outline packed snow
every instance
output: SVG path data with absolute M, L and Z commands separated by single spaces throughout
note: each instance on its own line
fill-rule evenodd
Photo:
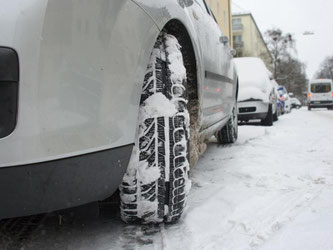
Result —
M 25 249 L 38 249 L 38 247 L 50 249 L 164 249 L 168 250 L 235 249 L 302 249 L 333 249 L 333 132 L 333 112 L 322 109 L 310 111 L 303 108 L 282 116 L 272 127 L 264 127 L 253 124 L 239 127 L 239 138 L 235 144 L 227 146 L 219 146 L 214 138 L 209 141 L 207 151 L 200 159 L 197 165 L 191 170 L 192 188 L 190 192 L 187 210 L 179 223 L 171 225 L 145 226 L 123 224 L 117 216 L 108 219 L 99 217 L 83 222 L 79 220 L 72 224 L 59 226 L 45 223 L 43 227 L 33 235 L 31 242 L 27 243 Z

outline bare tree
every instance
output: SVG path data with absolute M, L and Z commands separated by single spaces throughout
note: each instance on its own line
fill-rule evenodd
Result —
M 266 44 L 272 55 L 273 59 L 273 75 L 275 79 L 280 85 L 284 85 L 288 90 L 289 92 L 293 92 L 297 97 L 302 98 L 303 93 L 306 89 L 307 83 L 307 79 L 305 69 L 305 65 L 297 59 L 297 53 L 295 45 L 295 41 L 290 33 L 284 33 L 279 29 L 273 29 L 265 32 Z
M 307 85 L 307 79 L 305 69 L 305 65 L 295 58 L 290 57 L 286 60 L 281 61 L 277 70 L 277 79 L 276 77 L 277 82 L 281 85 L 283 85 L 287 88 L 289 92 L 293 92 L 298 98 L 302 98 L 303 96 L 303 92 L 306 91 Z
M 288 34 L 284 34 L 280 29 L 270 29 L 272 30 L 267 30 L 265 33 L 265 38 L 267 46 L 272 56 L 273 60 L 273 74 L 274 78 L 277 78 L 277 73 L 279 66 L 280 63 L 290 56 L 288 48 L 289 48 L 293 47 L 293 43 L 291 34 L 287 33 Z
M 316 74 L 316 78 L 325 78 L 332 79 L 333 81 L 333 56 L 328 56 L 330 57 L 326 57 L 322 63 L 321 62 L 320 68 Z

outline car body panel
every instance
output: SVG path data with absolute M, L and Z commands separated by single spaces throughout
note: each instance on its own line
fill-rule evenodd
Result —
M 241 121 L 246 121 L 258 119 L 264 119 L 267 115 L 267 111 L 269 107 L 269 103 L 265 103 L 261 101 L 250 101 L 246 102 L 239 102 L 238 105 L 238 120 Z
M 157 38 L 164 26 L 172 20 L 177 20 L 184 26 L 191 40 L 196 60 L 199 110 L 200 138 L 204 141 L 225 125 L 232 114 L 232 108 L 236 106 L 237 76 L 228 44 L 223 43 L 222 34 L 210 13 L 196 1 L 166 0 L 124 0 L 120 1 L 98 0 L 52 0 L 10 1 L 0 0 L 0 4 L 7 7 L 0 10 L 0 47 L 10 47 L 18 53 L 20 71 L 17 123 L 13 132 L 0 140 L 0 170 L 16 183 L 22 183 L 19 194 L 15 194 L 14 185 L 9 185 L 17 199 L 11 203 L 13 207 L 19 207 L 18 202 L 24 195 L 24 186 L 30 186 L 23 208 L 25 215 L 37 212 L 45 212 L 82 204 L 94 200 L 93 190 L 97 193 L 96 200 L 105 198 L 112 193 L 120 182 L 130 156 L 135 137 L 142 85 L 151 52 Z M 96 183 L 105 170 L 110 177 L 113 170 L 117 178 L 110 178 L 111 185 L 107 185 L 107 177 L 97 187 L 104 186 L 103 190 L 91 189 L 85 198 L 83 190 Z M 44 191 L 40 195 L 44 197 L 40 203 L 30 187 L 40 187 Z M 100 157 L 96 163 L 82 164 L 94 153 Z M 76 198 L 75 187 L 70 186 L 72 177 L 74 183 L 79 186 L 80 194 Z M 114 150 L 126 146 L 117 162 L 118 153 Z M 67 189 L 71 191 L 60 200 L 56 199 Z M 69 169 L 61 172 L 60 167 Z M 62 177 L 66 172 L 72 175 Z M 38 206 L 27 208 L 28 204 Z M 99 171 L 94 177 L 93 170 Z M 54 192 L 54 202 L 50 196 Z M 3 197 L 10 197 L 10 192 Z M 9 186 L 4 183 L 3 189 Z
M 119 188 L 118 187 L 127 168 L 133 146 L 134 144 L 78 156 L 51 161 L 4 168 L 0 168 L 0 196 L 1 200 L 0 213 L 0 219 L 14 217 L 19 215 L 24 216 L 54 211 L 106 199 Z
M 133 0 L 151 16 L 161 30 L 170 20 L 175 19 L 179 20 L 184 24 L 191 39 L 195 51 L 198 74 L 198 83 L 199 101 L 201 108 L 200 118 L 201 124 L 201 130 L 204 130 L 219 123 L 225 124 L 226 118 L 230 117 L 232 108 L 235 104 L 235 99 L 237 79 L 235 72 L 234 66 L 231 62 L 232 58 L 229 45 L 223 44 L 220 40 L 223 34 L 213 17 L 207 10 L 203 0 L 195 1 L 164 0 L 162 5 L 161 2 L 154 0 Z
M 152 46 L 159 31 L 153 21 L 132 1 L 120 1 L 112 2 L 104 0 L 92 1 L 71 0 L 67 1 L 50 0 L 46 1 L 39 0 L 22 2 L 17 0 L 9 2 L 1 0 L 2 4 L 10 12 L 0 18 L 0 46 L 7 46 L 15 49 L 19 55 L 20 67 L 20 81 L 18 119 L 16 128 L 11 135 L 0 140 L 0 167 L 27 164 L 73 156 L 133 143 L 142 81 Z

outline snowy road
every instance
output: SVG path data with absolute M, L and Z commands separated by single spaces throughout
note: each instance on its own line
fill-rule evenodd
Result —
M 205 249 L 333 249 L 333 111 L 319 110 L 309 111 L 302 109 L 283 116 L 273 127 L 249 126 L 239 126 L 239 139 L 235 145 L 223 147 L 219 146 L 214 139 L 209 142 L 208 149 L 195 168 L 191 170 L 192 187 L 187 211 L 182 220 L 176 225 L 143 226 L 124 225 L 117 217 L 109 218 L 97 218 L 86 221 L 77 221 L 69 225 L 56 226 L 49 223 L 34 233 L 31 241 L 25 245 L 27 249 L 145 249 L 196 250 Z

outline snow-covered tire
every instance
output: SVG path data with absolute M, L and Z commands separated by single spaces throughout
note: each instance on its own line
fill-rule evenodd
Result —
M 189 170 L 189 115 L 187 107 L 186 74 L 180 45 L 175 37 L 163 31 L 159 36 L 154 46 L 144 80 L 142 94 L 140 102 L 139 115 L 134 149 L 131 158 L 127 171 L 119 188 L 121 201 L 120 207 L 122 220 L 127 223 L 137 222 L 142 224 L 167 222 L 172 223 L 177 221 L 181 216 L 185 207 L 188 193 L 191 185 L 188 178 Z
M 272 104 L 269 104 L 269 106 L 267 114 L 265 118 L 265 119 L 262 120 L 262 125 L 267 126 L 272 126 L 273 124 L 273 117 Z
M 219 144 L 228 144 L 233 143 L 237 140 L 238 136 L 238 116 L 237 107 L 234 107 L 233 109 L 231 118 L 230 118 L 225 126 L 219 131 L 215 135 Z

